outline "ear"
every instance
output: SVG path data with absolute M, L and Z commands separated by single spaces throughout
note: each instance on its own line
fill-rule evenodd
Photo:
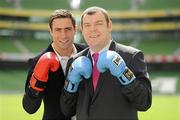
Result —
M 110 19 L 108 25 L 109 32 L 112 32 L 112 21 Z
M 83 26 L 81 25 L 79 25 L 79 30 L 82 34 L 83 30 Z

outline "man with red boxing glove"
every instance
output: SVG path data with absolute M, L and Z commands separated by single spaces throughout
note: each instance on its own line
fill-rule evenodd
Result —
M 73 41 L 76 30 L 75 20 L 71 13 L 67 10 L 63 9 L 58 9 L 60 10 L 55 10 L 50 17 L 49 23 L 49 27 L 50 33 L 52 37 L 52 42 L 48 47 L 48 48 L 41 52 L 42 53 L 33 58 L 29 59 L 29 64 L 30 66 L 25 86 L 25 93 L 23 97 L 23 106 L 24 110 L 30 114 L 34 113 L 38 110 L 40 106 L 42 101 L 44 102 L 44 113 L 42 119 L 45 120 L 69 120 L 71 119 L 64 116 L 60 106 L 60 101 L 59 101 L 64 84 L 65 80 L 65 75 L 64 75 L 68 59 L 72 56 L 78 52 L 79 52 L 85 48 L 86 46 L 78 44 L 73 43 Z

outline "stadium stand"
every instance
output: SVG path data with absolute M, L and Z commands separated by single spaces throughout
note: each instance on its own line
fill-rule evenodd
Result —
M 46 30 L 47 31 L 48 30 L 47 25 L 47 23 L 37 23 L 39 22 L 34 23 L 29 20 L 33 17 L 41 17 L 45 19 L 47 19 L 52 11 L 47 11 L 49 10 L 43 11 L 37 10 L 17 10 L 0 8 L 0 17 L 4 19 L 8 19 L 8 21 L 0 21 L 0 28 L 3 29 L 19 29 L 38 30 L 42 31 Z M 166 18 L 171 19 L 180 18 L 180 10 L 179 9 L 175 10 L 171 10 L 165 11 L 160 10 L 148 11 L 139 11 L 141 12 L 133 11 L 129 12 L 125 11 L 125 12 L 114 11 L 110 11 L 110 13 L 112 20 L 127 20 L 125 21 L 132 20 L 132 19 L 137 21 L 143 19 L 153 19 Z M 169 22 L 157 22 L 139 23 L 137 22 L 122 24 L 119 22 L 114 24 L 113 26 L 113 30 L 116 31 L 151 31 L 170 30 L 178 30 L 180 27 L 180 22 L 178 21 L 173 21 Z M 27 20 L 23 22 L 18 22 L 17 19 L 9 21 L 9 20 L 15 18 L 27 18 Z M 80 17 L 80 11 L 76 11 L 75 13 L 74 11 L 75 16 Z
M 101 0 L 97 0 L 95 5 L 93 1 L 82 1 L 81 8 L 83 9 L 93 5 L 101 6 L 107 9 L 113 22 L 113 31 L 112 35 L 114 39 L 118 42 L 124 42 L 129 45 L 134 46 L 143 50 L 147 53 L 146 59 L 149 64 L 173 63 L 180 64 L 179 55 L 180 51 L 178 45 L 171 44 L 170 42 L 166 42 L 169 44 L 169 51 L 165 48 L 162 50 L 154 45 L 152 44 L 159 44 L 157 46 L 162 46 L 162 43 L 157 41 L 160 41 L 168 39 L 172 39 L 171 41 L 179 43 L 180 23 L 180 10 L 178 6 L 179 2 L 175 4 L 169 1 L 169 4 L 162 4 L 161 0 L 152 1 L 147 1 L 141 5 L 136 10 L 131 8 L 131 0 L 123 1 L 125 0 L 120 0 L 116 3 L 115 0 L 109 1 L 108 0 L 104 1 L 104 5 L 110 5 L 106 6 L 101 5 L 102 1 Z M 40 5 L 30 4 L 26 1 L 21 1 L 21 8 L 15 9 L 9 3 L 3 6 L 7 7 L 0 7 L 0 38 L 5 40 L 11 38 L 15 41 L 19 39 L 26 39 L 27 37 L 31 39 L 49 39 L 49 37 L 45 37 L 41 38 L 43 36 L 48 36 L 48 18 L 52 11 L 56 5 L 52 5 L 50 0 L 45 0 L 43 6 Z M 33 56 L 33 52 L 29 49 L 30 50 L 25 50 L 21 54 L 17 54 L 13 55 L 10 53 L 0 53 L 0 61 L 6 61 L 10 58 L 12 63 L 12 61 L 16 60 L 20 61 L 24 63 L 28 57 L 24 54 L 28 54 L 29 56 Z M 58 5 L 58 8 L 65 8 L 71 9 L 67 2 Z M 78 22 L 82 11 L 74 10 L 73 13 L 77 18 Z M 42 0 L 38 1 L 32 0 L 31 3 L 35 3 L 37 4 L 42 2 Z M 150 44 L 146 41 L 151 41 L 152 47 L 148 48 Z M 57 0 L 54 2 L 58 3 L 63 0 Z M 25 45 L 23 41 L 26 40 L 22 40 L 20 44 Z M 83 38 L 81 38 L 80 42 L 83 42 Z M 15 60 L 13 56 L 18 56 Z M 148 51 L 156 51 L 154 53 Z M 159 51 L 167 51 L 163 53 Z M 158 4 L 158 7 L 154 6 Z M 33 41 L 29 40 L 28 42 Z M 152 49 L 154 50 L 147 50 Z

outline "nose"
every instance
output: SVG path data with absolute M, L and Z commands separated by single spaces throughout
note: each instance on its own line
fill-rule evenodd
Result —
M 66 31 L 64 30 L 62 30 L 60 34 L 61 34 L 61 38 L 66 38 Z
M 96 31 L 96 25 L 91 25 L 91 31 Z

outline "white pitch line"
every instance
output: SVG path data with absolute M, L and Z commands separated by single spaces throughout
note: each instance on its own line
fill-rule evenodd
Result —
M 17 48 L 23 53 L 30 53 L 30 51 L 18 40 L 14 40 L 14 43 Z
M 130 44 L 130 46 L 135 47 L 137 48 L 139 45 L 141 41 L 140 39 L 137 39 L 133 40 Z
M 180 47 L 176 49 L 173 53 L 175 55 L 180 55 Z

